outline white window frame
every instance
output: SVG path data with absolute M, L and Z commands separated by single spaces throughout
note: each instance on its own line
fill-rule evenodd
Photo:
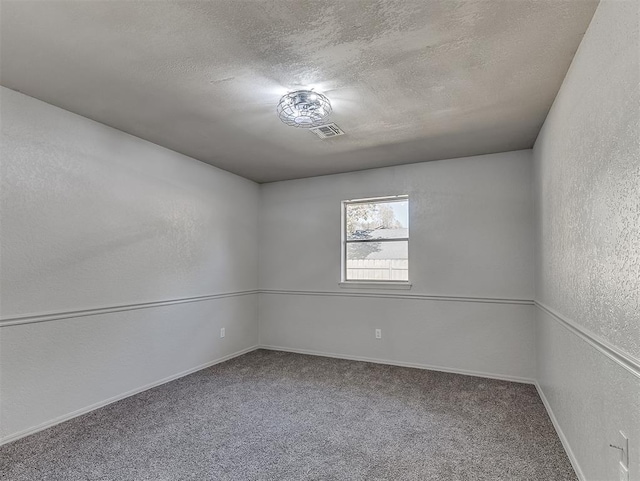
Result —
M 347 245 L 350 243 L 383 242 L 406 241 L 409 256 L 409 251 L 410 235 L 404 238 L 348 240 L 347 235 L 346 214 L 347 206 L 362 203 L 379 203 L 400 202 L 409 201 L 409 194 L 400 194 L 396 195 L 367 198 L 344 200 L 341 204 L 341 275 L 339 287 L 352 288 L 405 289 L 411 289 L 411 284 L 409 280 L 347 280 Z M 410 228 L 410 218 L 407 226 Z M 409 271 L 408 276 L 411 276 Z

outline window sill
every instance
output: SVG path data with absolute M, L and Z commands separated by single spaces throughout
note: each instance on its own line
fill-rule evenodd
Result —
M 393 290 L 408 290 L 412 288 L 412 284 L 408 282 L 384 282 L 348 281 L 338 282 L 339 287 L 343 288 L 358 289 L 370 289 Z

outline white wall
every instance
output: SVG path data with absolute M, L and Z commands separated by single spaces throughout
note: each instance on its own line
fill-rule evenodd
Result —
M 617 480 L 618 452 L 607 445 L 617 443 L 617 432 L 621 429 L 631 435 L 631 480 L 640 481 L 640 55 L 640 2 L 636 0 L 602 0 L 535 145 L 534 151 L 537 216 L 537 340 L 538 378 L 541 389 L 585 480 Z
M 580 476 L 590 481 L 616 479 L 617 452 L 609 448 L 620 428 L 631 436 L 631 481 L 640 481 L 640 147 L 639 1 L 635 0 L 602 0 L 534 149 L 534 191 L 532 196 L 532 153 L 525 151 L 426 163 L 262 185 L 256 184 L 14 92 L 1 88 L 2 138 L 0 360 L 0 439 L 5 441 L 261 344 L 271 347 L 529 381 L 536 377 L 543 397 Z M 398 193 L 410 194 L 410 291 L 340 289 L 340 200 Z M 536 307 L 531 302 L 534 296 L 534 244 L 536 252 Z M 374 328 L 383 329 L 383 340 L 374 340 Z M 227 338 L 217 336 L 224 325 Z M 537 207 L 534 228 L 533 197 Z
M 257 237 L 259 185 L 21 94 L 1 88 L 2 138 L 0 360 L 0 436 L 6 441 L 73 414 L 255 346 L 258 341 L 257 310 Z M 226 339 L 219 339 L 219 328 L 225 326 Z
M 531 150 L 417 164 L 262 185 L 260 224 L 260 328 L 261 344 L 280 348 L 433 367 L 446 370 L 479 373 L 502 378 L 531 380 L 534 376 L 533 267 L 533 205 L 531 191 Z M 368 298 L 366 292 L 340 288 L 340 216 L 342 200 L 380 196 L 392 194 L 410 194 L 410 291 L 379 291 L 376 299 Z M 375 341 L 374 328 L 383 329 L 383 339 Z

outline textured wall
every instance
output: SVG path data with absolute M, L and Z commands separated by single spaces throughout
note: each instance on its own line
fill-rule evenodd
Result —
M 619 452 L 609 447 L 609 443 L 618 444 L 618 431 L 623 430 L 630 438 L 631 481 L 640 481 L 640 377 L 624 368 L 589 345 L 585 341 L 566 329 L 545 311 L 537 308 L 536 331 L 537 367 L 536 378 L 578 464 L 585 481 L 617 481 Z
M 487 305 L 482 298 L 533 299 L 533 205 L 531 193 L 531 150 L 426 163 L 262 185 L 261 194 L 260 257 L 260 288 L 282 292 L 260 295 L 261 343 L 287 348 L 432 366 L 463 371 L 474 371 L 502 377 L 532 378 L 534 373 L 534 323 L 532 305 L 495 302 Z M 379 299 L 361 298 L 362 290 L 340 288 L 341 200 L 371 197 L 407 193 L 410 198 L 409 278 L 413 285 L 410 291 L 379 291 L 384 297 Z M 374 328 L 383 328 L 383 340 L 374 340 Z M 449 296 L 446 300 L 423 299 L 427 296 Z M 457 298 L 479 297 L 476 303 Z M 388 294 L 403 295 L 408 298 L 389 298 Z
M 409 246 L 411 293 L 452 296 L 532 299 L 534 278 L 533 203 L 531 192 L 531 150 L 521 151 L 378 169 L 261 185 L 260 263 L 260 289 L 277 289 L 335 290 L 340 280 L 341 224 L 341 200 L 399 194 L 409 194 L 410 242 Z
M 256 288 L 257 279 L 257 202 L 259 189 L 257 184 L 36 100 L 2 88 L 2 317 L 152 301 Z
M 630 435 L 632 481 L 640 479 L 640 267 L 640 1 L 636 0 L 602 0 L 534 147 L 537 249 L 536 300 L 557 312 L 568 323 L 574 323 L 585 337 L 580 337 L 560 320 L 539 309 L 537 331 L 538 382 L 586 480 L 617 480 L 618 451 L 608 448 L 609 443 L 616 443 L 618 429 Z M 608 344 L 631 360 L 625 368 L 602 346 Z
M 534 149 L 538 174 L 538 256 L 537 299 L 636 357 L 640 358 L 640 65 L 639 15 L 640 4 L 637 0 L 605 0 L 600 5 L 538 139 Z
M 254 183 L 18 93 L 1 88 L 2 138 L 0 359 L 0 436 L 6 437 L 202 365 L 257 344 L 257 294 L 138 309 L 69 318 L 69 311 L 89 310 L 257 289 L 257 235 L 259 186 Z M 57 320 L 9 325 L 31 315 L 38 321 L 44 313 L 59 313 Z M 228 337 L 219 339 L 219 328 L 225 326 Z

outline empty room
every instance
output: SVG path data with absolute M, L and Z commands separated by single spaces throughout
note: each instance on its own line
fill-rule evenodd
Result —
M 640 0 L 0 0 L 0 479 L 10 481 L 122 480 L 303 481 L 640 481 Z

